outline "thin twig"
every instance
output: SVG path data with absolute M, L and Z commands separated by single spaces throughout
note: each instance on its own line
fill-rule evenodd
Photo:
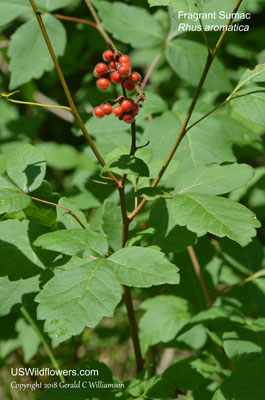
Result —
M 205 32 L 203 24 L 201 19 L 200 17 L 199 22 L 200 23 L 202 30 L 202 32 L 205 44 L 207 48 L 208 54 L 208 56 L 211 52 L 207 37 L 206 32 Z
M 241 286 L 254 280 L 262 276 L 265 276 L 265 269 L 263 269 L 245 278 L 239 282 L 233 285 L 227 285 L 225 286 L 221 289 L 215 291 L 213 295 L 217 296 L 225 292 L 227 292 L 236 287 Z
M 83 229 L 86 229 L 85 225 L 82 222 L 76 214 L 68 208 L 52 202 L 40 199 L 33 196 L 30 196 L 32 200 L 33 200 L 47 204 L 57 207 L 61 208 L 67 211 L 67 213 L 71 215 L 80 225 Z
M 69 21 L 85 24 L 92 26 L 96 28 L 98 28 L 96 23 L 95 22 L 80 18 L 68 16 L 63 15 L 59 14 L 54 14 L 52 15 L 58 19 Z
M 44 347 L 50 359 L 52 364 L 57 371 L 59 372 L 60 370 L 60 368 L 48 345 L 44 337 L 36 324 L 26 309 L 23 305 L 20 309 L 21 312 L 25 318 L 29 323 L 32 327 L 36 333 Z M 64 383 L 66 382 L 66 381 L 63 375 L 59 373 L 58 375 L 60 380 Z
M 203 72 L 199 83 L 192 101 L 182 125 L 178 135 L 162 167 L 154 181 L 151 186 L 155 188 L 160 181 L 165 172 L 177 149 L 182 139 L 186 132 L 187 127 L 196 104 L 209 71 L 216 54 L 220 47 L 222 43 L 227 32 L 228 28 L 231 24 L 237 11 L 243 0 L 238 0 L 231 15 L 231 17 L 228 21 L 226 27 L 220 36 L 218 40 L 212 53 L 208 54 Z M 138 214 L 145 204 L 146 200 L 144 198 L 138 206 L 128 217 L 131 220 Z
M 141 84 L 140 89 L 143 90 L 154 69 L 160 58 L 162 54 L 160 51 L 156 56 L 149 68 Z
M 196 274 L 199 280 L 208 308 L 209 307 L 212 305 L 212 300 L 210 295 L 208 291 L 206 283 L 202 274 L 201 268 L 196 254 L 194 249 L 192 246 L 188 246 L 187 249 L 187 251 L 189 255 L 191 261 Z
M 110 37 L 107 33 L 103 27 L 95 9 L 90 0 L 85 0 L 86 3 L 96 23 L 97 28 L 103 37 L 106 41 L 107 42 L 111 43 L 112 47 L 117 53 L 117 49 L 112 41 Z
M 88 132 L 74 102 L 71 94 L 56 56 L 51 43 L 41 16 L 40 12 L 36 6 L 34 0 L 30 0 L 31 5 L 33 9 L 38 22 L 50 54 L 56 69 L 63 88 L 69 104 L 77 122 L 92 150 L 98 160 L 103 167 L 105 163 L 103 158 L 94 143 L 94 142 Z M 118 185 L 119 183 L 118 179 L 110 172 L 107 172 L 113 181 Z

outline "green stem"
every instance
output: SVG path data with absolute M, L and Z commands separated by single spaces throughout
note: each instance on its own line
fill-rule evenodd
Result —
M 25 306 L 22 306 L 20 310 L 21 310 L 21 312 L 25 318 L 29 323 L 35 331 L 44 347 L 49 357 L 51 362 L 55 369 L 59 372 L 60 370 L 60 368 L 48 345 L 44 337 L 34 321 L 29 314 L 26 309 Z M 59 374 L 58 375 L 59 377 L 62 382 L 66 382 L 66 381 L 63 375 Z
M 81 118 L 73 99 L 67 84 L 64 77 L 63 73 L 57 59 L 51 43 L 45 27 L 41 17 L 40 12 L 36 6 L 34 0 L 30 0 L 30 2 L 38 22 L 50 54 L 56 69 L 63 88 L 69 104 L 71 108 L 73 114 L 79 126 L 90 146 L 93 152 L 100 163 L 103 167 L 106 163 L 95 145 L 84 124 Z M 109 175 L 114 182 L 118 185 L 119 183 L 118 179 L 110 172 L 108 172 Z

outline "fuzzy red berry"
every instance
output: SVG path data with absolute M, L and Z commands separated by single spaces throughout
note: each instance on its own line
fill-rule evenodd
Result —
M 113 113 L 118 117 L 122 116 L 123 112 L 123 110 L 121 106 L 115 106 L 113 109 Z
M 112 106 L 109 104 L 103 104 L 102 106 L 102 110 L 104 115 L 110 115 L 112 112 Z
M 122 55 L 119 59 L 120 60 L 118 60 L 120 64 L 125 63 L 129 63 L 130 61 L 130 57 L 126 55 Z
M 129 112 L 127 111 L 131 110 L 132 106 L 132 102 L 129 100 L 126 99 L 122 101 L 121 106 L 124 112 Z
M 138 73 L 137 72 L 133 72 L 130 76 L 129 79 L 132 83 L 136 84 L 140 82 L 141 80 L 141 75 Z
M 118 83 L 122 82 L 122 78 L 118 72 L 116 71 L 110 73 L 110 78 L 113 83 Z
M 112 61 L 114 60 L 114 56 L 112 51 L 110 50 L 106 50 L 103 54 L 103 59 L 106 61 Z
M 129 76 L 131 72 L 131 68 L 130 64 L 126 63 L 125 63 L 121 65 L 118 70 L 119 74 L 123 77 L 127 77 Z
M 134 121 L 134 115 L 133 115 L 130 113 L 126 114 L 124 114 L 122 118 L 124 122 L 129 123 L 135 122 Z
M 108 71 L 107 65 L 103 63 L 98 63 L 100 64 L 97 64 L 94 70 L 94 74 L 96 77 L 100 77 L 106 74 Z
M 124 82 L 124 85 L 125 89 L 129 90 L 133 90 L 135 87 L 135 86 L 131 81 L 127 80 Z
M 100 118 L 104 117 L 104 114 L 101 106 L 96 106 L 98 107 L 95 107 L 93 111 L 95 116 L 98 118 Z
M 137 103 L 133 103 L 130 111 L 133 115 L 136 115 L 138 113 L 139 109 L 139 105 Z
M 110 70 L 114 71 L 118 68 L 116 68 L 116 63 L 113 61 L 112 60 L 109 64 L 109 66 Z
M 102 90 L 106 90 L 109 86 L 110 81 L 108 79 L 104 78 L 99 78 L 101 79 L 98 79 L 96 83 L 98 88 Z

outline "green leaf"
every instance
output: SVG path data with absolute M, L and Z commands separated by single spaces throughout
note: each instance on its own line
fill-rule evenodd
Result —
M 231 99 L 231 103 L 235 110 L 240 114 L 246 118 L 263 126 L 265 126 L 265 90 L 263 87 L 255 86 L 250 86 L 237 91 L 235 95 Z
M 16 330 L 18 333 L 18 339 L 21 346 L 23 350 L 25 363 L 27 363 L 34 357 L 38 350 L 40 343 L 40 339 L 34 328 L 30 325 L 28 325 L 22 318 L 17 321 L 16 326 Z
M 44 9 L 49 11 L 53 11 L 57 9 L 62 8 L 72 3 L 74 1 L 72 0 L 37 0 L 36 3 L 39 8 Z
M 176 398 L 176 389 L 186 393 L 187 390 L 194 390 L 201 385 L 205 383 L 203 377 L 196 370 L 193 364 L 194 358 L 188 358 L 172 365 L 160 376 L 159 376 L 157 381 L 147 392 L 147 396 L 154 400 L 156 398 L 161 399 L 168 398 L 166 399 Z
M 171 210 L 175 222 L 181 226 L 186 226 L 190 230 L 197 233 L 199 235 L 203 235 L 208 232 L 220 237 L 226 236 L 237 242 L 242 246 L 246 246 L 256 234 L 255 228 L 260 227 L 260 223 L 252 212 L 244 206 L 238 203 L 225 198 L 195 193 L 177 194 L 171 202 Z
M 225 332 L 223 336 L 224 344 L 224 349 L 228 357 L 231 358 L 242 356 L 246 354 L 253 353 L 260 355 L 262 353 L 264 356 L 265 340 L 265 319 L 259 319 L 250 324 L 240 327 L 233 331 Z
M 147 164 L 141 159 L 134 156 L 132 156 L 124 154 L 108 162 L 103 168 L 101 172 L 101 174 L 102 174 L 107 171 L 111 171 L 118 174 L 122 175 L 123 174 L 128 174 L 138 176 L 149 176 L 149 170 Z
M 207 50 L 205 45 L 186 39 L 179 39 L 179 38 L 169 42 L 166 49 L 166 56 L 169 63 L 172 68 L 181 78 L 185 80 L 191 85 L 196 87 L 200 80 L 207 57 Z M 231 86 L 229 82 L 223 66 L 219 60 L 216 58 L 209 72 L 204 85 L 205 89 L 212 90 L 216 90 L 217 87 L 220 92 L 227 92 L 231 90 Z
M 57 215 L 57 220 L 60 227 L 62 226 L 63 229 L 80 229 L 80 225 L 73 216 L 68 213 L 67 212 L 67 211 L 60 207 L 56 207 Z M 89 226 L 86 217 L 83 212 L 79 210 L 77 206 L 66 198 L 62 197 L 59 201 L 58 204 L 69 209 L 76 214 L 76 215 L 87 229 Z
M 175 192 L 181 194 L 190 192 L 217 195 L 224 194 L 238 188 L 243 187 L 254 177 L 254 169 L 246 164 L 235 164 L 223 166 L 212 164 L 214 165 L 206 165 L 200 166 L 195 169 L 191 169 L 183 172 L 180 174 L 176 174 L 176 181 Z
M 10 89 L 13 89 L 27 82 L 33 78 L 37 79 L 41 77 L 45 71 L 49 71 L 53 69 L 53 63 L 42 35 L 42 33 L 35 17 L 19 27 L 11 37 L 11 42 L 9 47 L 8 54 L 11 59 L 9 66 L 11 73 Z M 56 55 L 58 56 L 63 55 L 66 44 L 66 34 L 64 26 L 60 21 L 49 14 L 45 14 L 42 18 Z
M 248 68 L 242 76 L 237 87 L 242 86 L 247 84 L 251 84 L 254 82 L 265 82 L 265 65 L 264 63 L 260 63 L 262 64 L 258 64 L 254 69 L 251 70 L 249 69 Z
M 190 318 L 190 314 L 188 311 L 188 304 L 186 300 L 179 297 L 168 295 L 161 295 L 149 299 L 141 303 L 141 308 L 146 311 L 140 320 L 139 325 L 139 334 L 142 347 L 145 351 L 150 346 L 154 345 L 160 342 L 168 342 L 173 339 L 183 326 L 187 323 Z
M 0 316 L 6 315 L 10 313 L 11 309 L 13 310 L 17 307 L 26 302 L 28 298 L 30 299 L 33 293 L 39 293 L 39 275 L 29 278 L 25 279 L 11 280 L 6 277 L 0 277 Z M 20 262 L 23 260 L 23 256 L 16 261 Z M 1 246 L 3 251 L 3 247 Z M 4 255 L 4 251 L 2 254 Z M 29 263 L 29 261 L 26 262 Z
M 30 5 L 28 1 L 26 0 L 0 0 L 0 6 L 1 10 L 0 17 L 0 26 L 7 24 L 30 9 Z
M 3 177 L 0 176 L 0 214 L 5 213 L 10 213 L 17 212 L 25 208 L 29 205 L 31 201 L 30 197 L 20 192 L 16 186 Z
M 195 5 L 196 1 L 194 0 L 148 0 L 148 4 L 149 3 L 151 7 L 154 6 L 171 6 L 175 12 L 179 11 L 180 10 L 184 12 L 197 12 L 198 10 Z
M 147 248 L 138 247 L 129 247 L 119 250 L 108 258 L 108 262 L 111 262 L 111 268 L 117 277 L 119 282 L 128 286 L 143 287 L 149 287 L 155 285 L 159 285 L 167 283 L 170 284 L 179 284 L 179 279 L 178 268 L 167 260 L 163 253 Z
M 40 274 L 44 268 L 44 263 L 48 262 L 51 266 L 51 261 L 54 257 L 54 254 L 46 254 L 48 253 L 34 251 L 30 242 L 30 238 L 34 238 L 37 230 L 39 234 L 46 231 L 45 229 L 30 222 L 25 220 L 21 222 L 16 219 L 0 222 L 0 247 L 1 257 L 0 276 L 7 276 L 13 281 L 18 281 L 21 279 L 26 279 Z
M 137 117 L 137 121 L 141 120 L 142 118 L 146 117 L 150 114 L 155 115 L 153 114 L 161 113 L 167 110 L 167 108 L 168 108 L 166 103 L 161 97 L 154 93 L 150 92 L 145 92 L 146 99 L 145 100 L 143 104 L 143 107 L 141 108 Z
M 82 229 L 73 229 L 71 230 L 60 230 L 42 235 L 34 242 L 34 246 L 41 247 L 44 249 L 50 250 L 73 256 L 83 257 L 106 255 L 108 248 L 107 242 L 103 235 L 95 232 Z
M 153 201 L 160 198 L 167 198 L 169 199 L 173 197 L 170 193 L 162 188 L 158 187 L 145 187 L 135 192 L 135 196 L 137 197 L 141 197 L 140 196 L 149 201 Z
M 125 43 L 129 43 L 133 48 L 149 48 L 161 45 L 162 46 L 165 35 L 160 25 L 144 8 L 132 6 L 119 2 L 109 2 L 96 0 L 92 0 L 93 3 L 97 8 L 105 29 L 110 32 L 117 39 Z
M 260 358 L 260 359 L 250 363 L 250 362 L 242 364 L 233 372 L 231 376 L 224 381 L 221 386 L 214 395 L 212 399 L 213 400 L 260 400 L 264 397 L 265 389 L 264 373 L 265 367 L 265 358 Z
M 72 169 L 76 167 L 78 163 L 79 157 L 77 150 L 74 147 L 67 144 L 59 144 L 55 142 L 43 142 L 36 146 L 45 154 L 48 166 L 54 168 L 64 170 Z
M 197 237 L 194 233 L 190 231 L 185 227 L 183 227 L 176 225 L 170 230 L 169 231 L 166 236 L 162 237 L 161 236 L 161 232 L 159 232 L 160 236 L 156 239 L 154 243 L 158 244 L 161 247 L 162 251 L 167 253 L 171 252 L 176 253 L 184 251 L 188 245 L 189 246 L 193 245 L 196 241 Z
M 104 260 L 104 259 L 89 261 L 85 264 L 63 272 L 54 276 L 44 287 L 35 300 L 40 303 L 37 310 L 38 319 L 45 320 L 44 328 L 51 338 L 54 347 L 73 336 L 80 334 L 85 327 L 95 327 L 105 315 L 107 317 L 112 317 L 115 309 L 121 298 L 122 290 L 113 273 Z
M 31 192 L 37 189 L 41 184 L 44 178 L 46 171 L 46 166 L 45 157 L 42 151 L 36 148 L 29 144 L 17 147 L 17 148 L 14 152 L 10 153 L 9 158 L 7 164 L 7 174 L 18 187 L 24 192 Z
M 119 206 L 114 202 L 108 199 L 105 199 L 103 207 L 103 223 L 102 227 L 104 232 L 107 236 L 108 242 L 113 249 L 117 250 L 121 248 L 122 233 L 122 223 L 121 210 Z
M 0 0 L 0 6 L 1 10 L 0 19 L 0 26 L 7 24 L 16 18 L 26 13 L 33 12 L 30 2 L 27 0 Z M 36 5 L 40 8 L 46 10 L 53 11 L 59 8 L 61 8 L 71 3 L 74 0 L 54 0 L 56 1 L 48 0 L 37 0 Z

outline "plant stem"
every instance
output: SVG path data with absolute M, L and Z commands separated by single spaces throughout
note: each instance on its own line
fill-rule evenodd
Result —
M 25 306 L 22 306 L 20 310 L 23 315 L 35 331 L 44 347 L 49 357 L 51 362 L 55 369 L 59 372 L 60 370 L 60 368 L 48 345 L 44 337 L 36 324 L 26 309 Z M 63 375 L 59 374 L 58 375 L 59 377 L 62 382 L 66 382 L 66 381 Z
M 136 127 L 135 120 L 131 125 L 131 144 L 130 155 L 134 155 L 137 149 L 136 144 Z
M 193 247 L 194 246 L 189 246 L 188 245 L 187 250 L 188 253 L 193 266 L 196 274 L 200 282 L 201 287 L 206 301 L 208 307 L 211 307 L 212 303 L 212 300 L 207 288 L 207 286 L 205 282 L 197 256 Z
M 44 200 L 31 196 L 30 195 L 31 199 L 47 204 L 52 205 L 54 205 L 53 206 L 61 208 L 67 211 L 80 225 L 83 229 L 86 229 L 85 225 L 82 222 L 76 214 L 72 211 L 66 207 L 60 205 L 55 203 Z
M 112 41 L 110 37 L 107 33 L 103 27 L 95 9 L 90 0 L 85 0 L 86 3 L 96 23 L 96 26 L 99 31 L 103 37 L 106 41 L 106 42 L 110 42 L 113 47 L 113 48 L 117 53 L 117 49 Z
M 67 84 L 64 77 L 63 73 L 57 59 L 51 43 L 45 27 L 41 17 L 40 12 L 36 6 L 34 0 L 30 0 L 31 5 L 35 14 L 47 46 L 62 85 L 69 104 L 77 122 L 92 150 L 98 160 L 103 167 L 106 163 L 95 145 L 84 124 L 81 118 L 73 99 Z M 110 172 L 108 172 L 109 175 L 114 182 L 118 185 L 119 183 L 118 179 Z
M 55 13 L 57 14 L 51 14 L 58 19 L 69 21 L 80 23 L 86 24 L 94 27 L 98 29 L 97 24 L 95 22 L 84 19 L 79 18 L 75 17 L 67 16 L 59 14 Z
M 140 89 L 143 90 L 154 69 L 160 58 L 162 54 L 160 51 L 156 56 L 149 68 L 144 78 L 142 83 L 141 84 Z
M 218 40 L 212 53 L 208 54 L 202 75 L 195 93 L 192 101 L 182 125 L 178 135 L 160 171 L 151 186 L 156 187 L 159 182 L 164 174 L 178 147 L 182 139 L 186 132 L 186 129 L 191 117 L 205 81 L 213 61 L 222 43 L 227 32 L 228 27 L 230 26 L 234 18 L 233 16 L 237 11 L 243 0 L 237 0 L 237 2 L 232 13 L 231 17 L 228 21 L 226 27 L 220 36 Z M 144 199 L 132 213 L 127 217 L 131 220 L 138 214 L 145 204 L 146 200 Z
M 21 101 L 8 98 L 5 99 L 8 101 L 14 103 L 27 105 L 40 106 L 38 107 L 52 108 L 63 109 L 67 110 L 71 112 L 72 111 L 70 107 L 64 106 L 51 105 L 47 105 L 39 103 L 31 102 Z
M 203 24 L 201 19 L 200 17 L 199 22 L 200 23 L 202 30 L 202 32 L 205 44 L 207 48 L 208 54 L 212 53 L 211 52 L 207 37 L 206 32 L 205 32 Z

